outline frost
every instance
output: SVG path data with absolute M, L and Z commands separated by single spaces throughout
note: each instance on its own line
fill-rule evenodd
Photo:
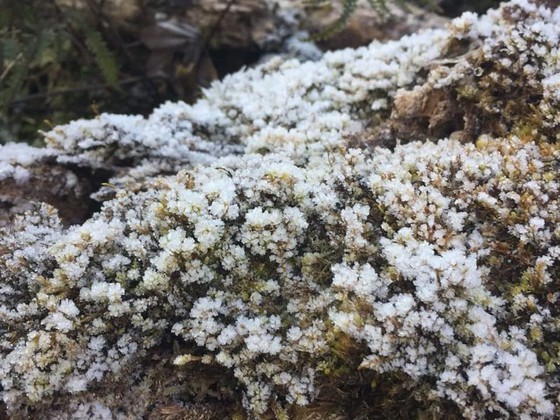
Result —
M 0 231 L 0 394 L 10 414 L 24 415 L 46 407 L 80 416 L 145 415 L 135 404 L 166 380 L 176 390 L 197 379 L 193 366 L 227 372 L 249 416 L 266 416 L 280 404 L 310 405 L 331 385 L 364 376 L 370 388 L 372 374 L 387 386 L 430 403 L 436 413 L 453 404 L 467 419 L 499 416 L 557 418 L 558 375 L 559 223 L 559 144 L 553 136 L 558 122 L 554 75 L 559 73 L 557 13 L 519 0 L 481 17 L 465 14 L 446 30 L 428 31 L 391 42 L 326 54 L 315 62 L 273 60 L 215 83 L 195 105 L 167 103 L 147 118 L 105 115 L 56 128 L 46 135 L 60 162 L 103 168 L 134 166 L 118 182 L 134 179 L 135 188 L 118 190 L 87 222 L 64 229 L 53 208 L 41 204 Z M 494 116 L 497 127 L 470 141 L 456 137 L 393 143 L 386 149 L 369 143 L 368 121 L 379 125 L 404 113 L 417 123 L 439 126 L 423 108 L 446 88 L 466 80 L 482 92 L 461 91 L 473 105 Z M 518 114 L 510 103 L 509 125 L 502 118 L 505 111 L 486 99 L 496 85 L 518 93 L 513 76 L 523 74 L 537 104 Z M 437 65 L 458 41 L 472 52 Z M 482 59 L 498 67 L 471 72 L 468 59 Z
M 18 143 L 10 143 L 0 146 L 0 181 L 8 179 L 13 179 L 16 183 L 20 185 L 26 182 L 32 175 L 30 171 L 27 167 L 46 158 L 56 155 L 57 151 L 50 149 L 45 149 L 34 148 L 26 144 Z

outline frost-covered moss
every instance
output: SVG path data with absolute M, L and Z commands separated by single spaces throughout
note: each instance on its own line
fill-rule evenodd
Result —
M 547 144 L 543 148 L 516 138 L 491 141 L 482 149 L 453 142 L 413 143 L 369 156 L 356 149 L 332 154 L 329 165 L 298 167 L 289 159 L 278 155 L 227 158 L 214 167 L 196 169 L 161 182 L 159 189 L 136 195 L 125 194 L 107 203 L 99 215 L 62 235 L 48 250 L 40 252 L 41 235 L 33 248 L 17 242 L 25 234 L 33 240 L 34 228 L 27 222 L 7 238 L 4 266 L 31 268 L 3 275 L 4 326 L 9 336 L 1 366 L 5 376 L 3 397 L 12 409 L 69 393 L 79 395 L 105 378 L 133 365 L 154 347 L 179 338 L 199 349 L 191 356 L 176 355 L 175 364 L 182 365 L 194 357 L 230 369 L 245 390 L 247 408 L 258 413 L 266 411 L 270 398 L 285 397 L 288 403 L 308 404 L 317 393 L 314 386 L 326 365 L 351 364 L 345 357 L 355 357 L 354 366 L 381 372 L 402 371 L 415 380 L 432 382 L 434 395 L 455 401 L 470 416 L 489 409 L 531 414 L 552 414 L 554 408 L 547 395 L 555 391 L 554 381 L 538 358 L 543 340 L 535 340 L 535 327 L 547 334 L 556 334 L 555 298 L 547 295 L 559 285 L 555 270 L 559 253 L 549 244 L 557 242 L 558 149 Z M 547 294 L 516 290 L 524 271 L 537 270 Z M 356 354 L 338 348 L 343 333 L 365 348 Z M 546 179 L 536 179 L 530 168 L 549 166 Z M 498 245 L 507 251 L 529 249 L 534 252 L 500 257 Z M 536 208 L 519 206 L 515 198 L 522 196 Z M 513 265 L 517 269 L 506 271 L 500 264 Z M 48 231 L 47 223 L 37 220 L 42 229 Z
M 148 180 L 136 193 L 122 189 L 83 225 L 62 229 L 53 209 L 43 205 L 1 231 L 0 269 L 0 392 L 9 414 L 34 416 L 46 410 L 54 416 L 146 416 L 155 404 L 175 403 L 181 410 L 203 410 L 192 404 L 221 397 L 223 411 L 239 416 L 240 403 L 248 415 L 305 417 L 302 409 L 336 415 L 391 416 L 403 408 L 435 417 L 457 412 L 470 419 L 488 416 L 553 417 L 558 415 L 560 240 L 558 199 L 560 150 L 554 134 L 560 14 L 517 0 L 480 19 L 465 14 L 446 31 L 431 31 L 392 43 L 329 54 L 316 63 L 278 63 L 237 74 L 212 87 L 197 105 L 167 104 L 149 118 L 114 126 L 119 117 L 107 116 L 54 129 L 47 137 L 63 159 L 81 164 L 118 165 L 128 158 L 140 165 L 147 154 L 154 162 L 172 158 L 188 167 L 175 175 Z M 367 121 L 381 125 L 403 109 L 405 89 L 429 100 L 438 89 L 468 80 L 469 50 L 492 62 L 528 33 L 540 33 L 532 49 L 512 48 L 509 58 L 535 60 L 526 87 L 542 94 L 498 130 L 483 124 L 474 143 L 465 138 L 395 144 L 390 149 L 368 145 Z M 436 85 L 435 74 L 447 65 L 437 62 L 455 41 L 467 38 L 465 55 L 457 58 L 452 71 Z M 188 161 L 200 140 L 209 159 L 202 163 Z M 205 372 L 214 372 L 211 388 L 193 389 Z M 357 401 L 356 388 L 366 397 L 358 409 L 343 405 L 341 401 Z M 246 153 L 221 157 L 231 145 L 243 145 Z M 537 124 L 528 131 L 520 128 L 529 122 Z M 422 100 L 409 102 L 412 111 Z M 170 147 L 158 151 L 158 141 Z M 473 96 L 473 105 L 486 106 Z

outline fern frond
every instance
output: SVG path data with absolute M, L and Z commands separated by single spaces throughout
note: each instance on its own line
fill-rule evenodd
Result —
M 376 11 L 383 17 L 389 14 L 389 8 L 387 7 L 386 0 L 367 0 L 370 6 Z
M 86 46 L 93 55 L 96 63 L 105 80 L 110 86 L 115 88 L 118 86 L 119 74 L 119 67 L 116 59 L 112 52 L 110 51 L 101 34 L 98 30 L 87 26 L 85 29 L 86 42 Z
M 358 0 L 343 0 L 343 11 L 341 15 L 335 22 L 325 29 L 317 34 L 311 37 L 312 40 L 322 40 L 328 38 L 333 35 L 341 31 L 346 25 L 348 21 L 351 16 L 356 10 L 358 6 Z
M 0 87 L 1 95 L 0 108 L 4 108 L 8 106 L 10 102 L 16 98 L 20 92 L 24 91 L 23 87 L 26 83 L 28 76 L 31 63 L 37 55 L 37 52 L 43 49 L 45 41 L 41 33 L 36 37 L 29 40 L 27 45 L 23 49 L 23 51 L 14 58 L 13 64 L 10 69 L 9 73 L 5 74 L 5 80 Z

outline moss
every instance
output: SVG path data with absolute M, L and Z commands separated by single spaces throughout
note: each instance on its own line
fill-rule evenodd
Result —
M 287 62 L 281 70 L 252 69 L 213 87 L 196 107 L 169 104 L 148 120 L 107 115 L 61 128 L 53 134 L 62 159 L 108 167 L 129 159 L 139 165 L 184 153 L 174 164 L 187 166 L 179 174 L 150 179 L 162 166 L 140 181 L 141 187 L 119 192 L 84 224 L 64 229 L 52 209 L 41 205 L 1 230 L 0 253 L 0 331 L 0 372 L 6 376 L 1 394 L 11 414 L 24 415 L 47 411 L 51 416 L 119 412 L 132 416 L 241 416 L 265 418 L 420 418 L 512 416 L 555 416 L 560 323 L 558 310 L 560 245 L 558 236 L 559 142 L 545 136 L 555 119 L 533 125 L 555 102 L 554 79 L 542 79 L 556 64 L 544 56 L 522 86 L 503 78 L 526 70 L 502 64 L 506 46 L 521 60 L 526 51 L 517 49 L 517 30 L 527 22 L 554 28 L 549 13 L 520 2 L 479 21 L 469 14 L 455 21 L 447 32 L 431 32 L 374 48 L 334 53 L 318 63 Z M 389 118 L 403 129 L 440 136 L 458 127 L 464 136 L 400 144 L 394 135 L 392 148 L 350 148 L 344 142 L 348 133 L 368 135 L 358 107 L 373 84 L 383 84 L 396 112 Z M 247 150 L 266 144 L 272 153 L 235 155 L 219 159 L 191 119 L 222 142 L 249 135 Z M 434 56 L 443 57 L 450 39 L 473 52 L 422 72 Z M 532 116 L 524 116 L 504 94 L 523 99 L 528 92 L 541 92 Z M 244 118 L 229 116 L 230 104 L 247 100 Z M 191 161 L 193 150 L 209 146 L 202 154 L 216 159 L 196 164 Z M 526 34 L 534 54 L 551 41 Z M 489 102 L 499 96 L 504 110 L 496 111 Z M 467 118 L 463 128 L 449 119 L 459 115 Z M 386 75 L 371 74 L 372 62 Z M 277 104 L 264 111 L 256 104 Z M 310 82 L 322 88 L 310 94 Z M 163 158 L 155 144 L 168 149 Z M 471 63 L 483 71 L 469 72 Z M 87 145 L 99 141 L 100 151 Z M 281 96 L 288 86 L 292 96 Z M 336 79 L 344 89 L 331 86 Z

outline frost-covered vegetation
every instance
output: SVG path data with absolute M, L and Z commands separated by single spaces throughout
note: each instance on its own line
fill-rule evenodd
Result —
M 115 178 L 97 194 L 104 206 L 81 225 L 64 227 L 53 207 L 41 203 L 3 229 L 0 244 L 0 393 L 9 415 L 98 418 L 147 416 L 159 404 L 174 404 L 180 412 L 202 402 L 238 415 L 240 402 L 247 416 L 287 418 L 307 415 L 367 417 L 432 416 L 551 418 L 558 416 L 560 345 L 560 264 L 559 190 L 560 13 L 524 0 L 515 0 L 481 17 L 466 13 L 445 29 L 422 32 L 394 42 L 329 53 L 316 62 L 276 61 L 235 74 L 212 86 L 196 104 L 168 103 L 147 118 L 109 115 L 56 128 L 46 134 L 49 155 L 65 166 L 111 170 Z M 30 161 L 13 158 L 5 175 L 21 173 Z M 193 391 L 193 385 L 218 372 L 212 390 Z

